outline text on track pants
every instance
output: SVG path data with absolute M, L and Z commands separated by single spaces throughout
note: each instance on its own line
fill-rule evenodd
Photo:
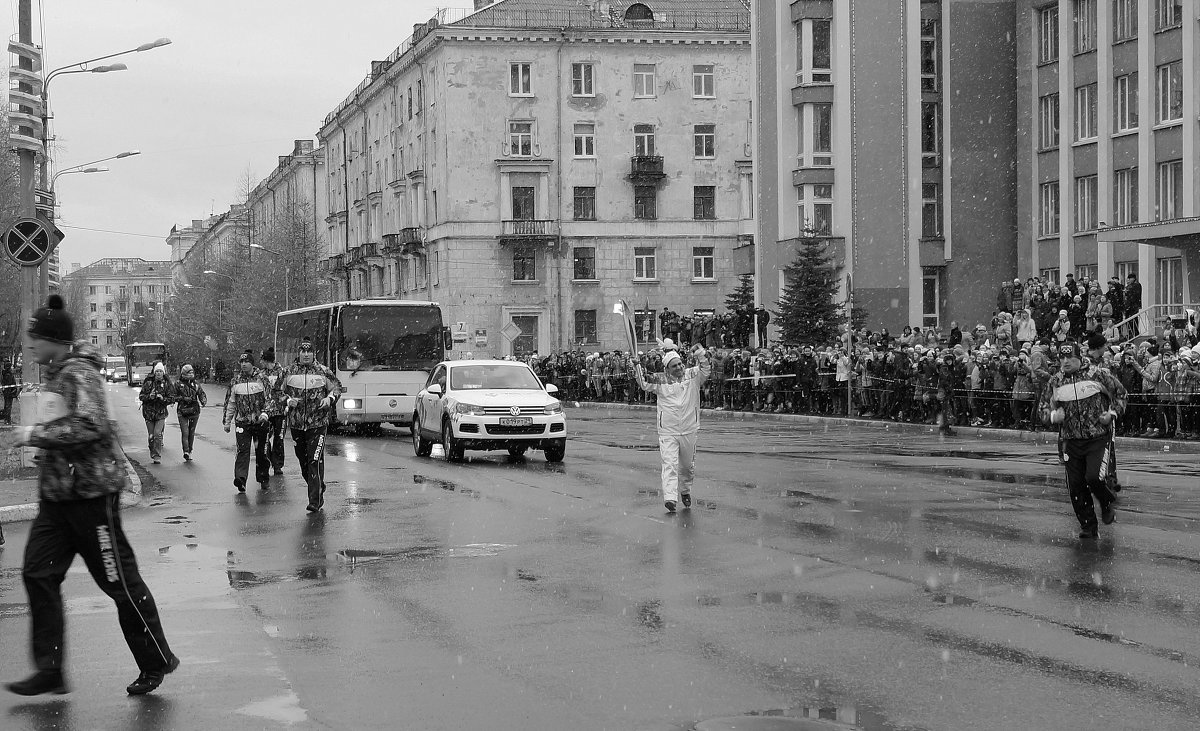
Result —
M 85 500 L 54 502 L 41 500 L 38 513 L 30 529 L 24 555 L 23 578 L 29 600 L 32 625 L 31 641 L 34 664 L 39 671 L 62 669 L 65 625 L 61 585 L 76 554 L 81 556 L 97 585 L 115 602 L 122 632 L 140 670 L 144 672 L 159 671 L 167 665 L 172 655 L 164 635 L 154 599 L 140 576 L 134 554 L 123 531 L 119 513 L 119 493 Z
M 308 486 L 309 505 L 315 508 L 323 507 L 324 477 L 324 444 L 326 437 L 326 427 L 319 428 L 298 430 L 294 428 L 291 431 L 294 442 L 294 451 L 300 464 L 302 475 Z
M 1090 530 L 1097 527 L 1097 519 L 1093 503 L 1098 502 L 1102 510 L 1117 500 L 1105 479 L 1109 466 L 1106 461 L 1108 457 L 1109 435 L 1088 439 L 1069 439 L 1062 442 L 1061 453 L 1065 469 L 1067 485 L 1074 511 L 1083 529 Z
M 255 479 L 258 483 L 263 484 L 269 480 L 270 470 L 270 465 L 266 450 L 266 444 L 268 424 L 235 424 L 234 428 L 237 448 L 234 469 L 234 481 L 238 486 L 243 487 L 247 484 L 250 460 L 251 448 L 254 453 Z
M 690 493 L 694 472 L 695 452 L 698 434 L 692 433 L 687 435 L 659 435 L 659 442 L 662 465 L 661 481 L 664 501 L 678 502 L 680 493 Z

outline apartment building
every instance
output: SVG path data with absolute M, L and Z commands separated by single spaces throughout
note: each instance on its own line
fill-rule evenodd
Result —
M 1070 272 L 1106 281 L 1115 274 L 1124 282 L 1130 273 L 1137 273 L 1143 288 L 1143 305 L 1189 303 L 1200 294 L 1200 214 L 1197 185 L 1197 39 L 1200 4 L 1192 0 L 1064 0 L 1051 2 L 1020 1 L 1017 16 L 1017 50 L 1019 78 L 1019 263 L 1022 273 L 1035 272 L 1057 281 Z
M 416 31 L 326 118 L 318 134 L 325 159 L 330 257 L 324 268 L 338 298 L 385 296 L 439 301 L 464 348 L 508 356 L 579 346 L 594 351 L 626 346 L 612 307 L 621 298 L 637 310 L 639 337 L 652 343 L 663 307 L 685 314 L 717 311 L 750 262 L 744 251 L 753 238 L 750 116 L 753 97 L 748 6 L 740 0 L 653 0 L 644 3 L 565 0 L 504 0 L 474 12 L 444 11 Z
M 753 41 L 757 87 L 755 121 L 755 170 L 758 235 L 755 260 L 758 301 L 772 309 L 784 287 L 785 272 L 804 238 L 820 239 L 843 269 L 843 298 L 852 284 L 854 303 L 868 310 L 868 327 L 898 329 L 907 324 L 946 328 L 953 319 L 964 325 L 990 317 L 999 283 L 1017 273 L 1015 2 L 1011 0 L 894 0 L 755 0 Z
M 107 356 L 121 356 L 127 337 L 132 333 L 142 334 L 154 330 L 147 324 L 161 316 L 173 290 L 171 261 L 149 261 L 139 258 L 105 258 L 75 270 L 63 277 L 61 289 L 78 327 L 75 337 L 98 347 Z

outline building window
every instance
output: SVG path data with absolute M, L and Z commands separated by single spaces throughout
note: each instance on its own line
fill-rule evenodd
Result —
M 1182 0 L 1156 0 L 1156 31 L 1160 31 L 1168 28 L 1176 27 L 1182 25 L 1183 12 L 1182 9 Z
M 90 312 L 94 312 L 93 313 L 97 312 L 97 303 L 92 302 L 91 304 L 90 302 Z M 95 327 L 94 324 L 93 327 Z
M 113 320 L 111 319 L 106 319 L 105 324 L 106 322 L 105 329 L 112 330 L 114 326 L 113 324 Z
M 119 285 L 119 296 L 123 297 L 127 296 L 128 290 L 127 285 Z
M 1054 6 L 1041 9 L 1037 11 L 1038 40 L 1038 63 L 1050 63 L 1058 60 L 1059 52 L 1059 19 L 1058 8 Z
M 597 279 L 595 264 L 595 247 L 575 247 L 573 250 L 573 280 L 593 281 Z
M 693 217 L 697 220 L 713 220 L 716 218 L 715 209 L 715 186 L 694 186 L 694 208 Z
M 1097 84 L 1090 84 L 1075 88 L 1075 104 L 1074 108 L 1075 122 L 1075 140 L 1079 141 L 1096 139 L 1097 133 Z
M 595 157 L 595 123 L 578 123 L 574 125 L 574 154 L 576 158 L 590 158 Z
M 432 254 L 432 263 L 431 267 L 432 271 L 433 285 L 436 286 L 440 285 L 440 252 L 435 250 Z
M 532 96 L 531 87 L 531 63 L 510 63 L 509 96 Z
M 576 186 L 573 190 L 573 214 L 574 220 L 596 220 L 596 187 L 590 187 Z
M 800 84 L 826 84 L 831 82 L 832 34 L 831 21 L 827 19 L 806 19 L 796 23 L 797 55 L 797 66 Z
M 1060 270 L 1057 268 L 1044 268 L 1039 271 L 1039 275 L 1044 282 L 1049 285 L 1058 284 Z
M 1079 177 L 1075 179 L 1075 197 L 1074 228 L 1075 232 L 1094 231 L 1097 227 L 1097 175 Z
M 1126 283 L 1129 275 L 1131 274 L 1136 276 L 1138 273 L 1138 261 L 1129 261 L 1127 262 L 1117 262 L 1114 264 L 1115 274 L 1122 284 Z M 1127 313 L 1128 316 L 1135 313 Z
M 714 124 L 698 124 L 694 126 L 694 153 L 696 158 L 701 159 L 709 159 L 716 157 L 715 148 L 715 142 L 716 140 Z
M 940 104 L 936 102 L 921 102 L 921 151 L 924 164 L 936 166 L 940 163 L 941 141 Z
M 1038 146 L 1041 151 L 1055 148 L 1059 145 L 1059 94 L 1055 93 L 1039 97 L 1039 131 Z
M 1136 38 L 1138 30 L 1138 0 L 1113 0 L 1113 42 L 1119 42 Z
M 533 156 L 533 121 L 509 121 L 509 154 L 513 156 Z
M 635 218 L 643 220 L 655 220 L 657 217 L 656 205 L 657 193 L 657 188 L 653 185 L 636 185 L 634 188 L 634 210 Z
M 90 329 L 95 331 L 98 327 L 98 322 L 95 318 L 90 321 Z
M 1183 115 L 1182 61 L 1175 61 L 1157 67 L 1156 99 L 1157 123 L 1163 123 L 1181 120 Z
M 693 98 L 715 98 L 715 74 L 713 65 L 694 65 L 692 77 L 693 81 Z
M 647 124 L 639 124 L 634 126 L 635 155 L 640 157 L 655 156 L 655 139 L 654 126 Z
M 104 293 L 107 294 L 111 294 L 111 286 L 109 285 L 105 285 L 104 289 Z
M 1098 274 L 1098 264 L 1084 264 L 1075 266 L 1075 277 L 1077 281 L 1086 278 L 1090 281 L 1095 281 Z
M 1113 189 L 1113 207 L 1114 225 L 1126 225 L 1138 222 L 1138 169 L 1134 167 L 1115 171 Z
M 535 262 L 535 255 L 532 251 L 526 250 L 515 250 L 513 253 L 513 268 L 512 281 L 536 281 Z
M 799 227 L 803 236 L 832 236 L 832 185 L 823 184 L 797 186 L 799 222 Z
M 572 95 L 578 97 L 591 97 L 595 96 L 594 87 L 594 68 L 592 63 L 572 63 Z
M 106 338 L 106 344 L 108 345 L 112 345 L 113 343 L 113 336 L 111 335 L 107 335 Z
M 413 117 L 413 96 L 412 87 L 410 86 L 407 90 L 406 100 L 407 108 L 407 118 L 411 120 Z
M 1096 46 L 1097 23 L 1096 0 L 1074 0 L 1074 39 L 1075 53 L 1083 53 L 1095 50 Z
M 574 342 L 578 345 L 597 343 L 597 311 L 593 309 L 589 310 L 574 310 Z
M 942 213 L 941 184 L 936 182 L 924 182 L 922 186 L 922 238 L 940 238 L 942 234 Z
M 940 39 L 940 21 L 936 19 L 921 19 L 920 24 L 920 56 L 921 92 L 937 92 L 940 88 L 941 48 Z
M 511 188 L 512 206 L 512 216 L 513 220 L 536 220 L 535 199 L 535 188 L 532 186 L 514 186 Z
M 635 247 L 634 254 L 634 264 L 635 268 L 634 277 L 637 280 L 653 280 L 657 278 L 656 265 L 656 250 L 652 247 Z
M 1178 218 L 1183 215 L 1183 181 L 1182 174 L 1183 168 L 1181 160 L 1174 160 L 1157 164 L 1156 180 L 1155 220 L 1160 221 Z
M 799 140 L 799 168 L 815 167 L 827 167 L 832 165 L 832 104 L 805 104 L 800 111 L 801 134 Z
M 1133 130 L 1138 127 L 1138 83 L 1137 72 L 1116 77 L 1114 81 L 1114 101 L 1113 105 L 1114 117 L 1114 129 L 1118 132 Z
M 156 292 L 156 285 L 151 284 L 147 286 L 147 290 L 150 295 L 154 295 Z M 164 292 L 166 292 L 166 290 L 164 287 Z
M 940 274 L 938 268 L 926 267 L 922 269 L 922 327 L 940 328 Z
M 141 288 L 139 285 L 134 285 L 133 288 L 133 294 L 140 294 Z
M 95 286 L 89 286 L 88 288 L 89 292 L 88 292 L 90 296 L 93 296 L 97 294 L 97 287 Z
M 1158 270 L 1156 292 L 1156 304 L 1182 304 L 1183 297 L 1182 258 L 1177 257 L 1157 259 Z
M 653 64 L 634 64 L 634 98 L 652 98 L 656 96 L 656 66 Z
M 692 276 L 693 280 L 710 280 L 715 279 L 715 264 L 714 247 L 693 247 L 692 252 L 692 266 L 693 264 Z
M 94 335 L 90 337 L 90 340 L 91 344 L 96 345 L 98 344 L 98 336 Z
M 119 312 L 123 313 L 127 312 L 127 301 L 122 301 L 118 303 L 118 308 Z
M 1039 236 L 1045 237 L 1059 235 L 1059 185 L 1058 180 L 1040 184 L 1039 191 Z

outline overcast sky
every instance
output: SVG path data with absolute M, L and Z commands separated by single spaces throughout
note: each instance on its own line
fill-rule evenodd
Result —
M 104 257 L 170 258 L 165 239 L 171 227 L 227 210 L 248 170 L 256 183 L 276 166 L 278 156 L 290 153 L 295 139 L 314 139 L 321 121 L 367 75 L 371 59 L 385 59 L 412 31 L 413 24 L 431 18 L 437 7 L 468 7 L 472 1 L 378 0 L 206 0 L 198 2 L 151 0 L 43 0 L 45 70 L 132 48 L 160 37 L 171 38 L 171 45 L 101 63 L 126 62 L 126 72 L 56 76 L 49 90 L 57 139 L 56 164 L 61 169 L 135 148 L 142 155 L 106 163 L 110 173 L 65 175 L 58 179 L 59 221 L 67 235 L 62 245 L 62 262 L 87 264 Z M 3 14 L 5 36 L 16 38 L 16 0 L 9 0 L 12 12 Z M 35 40 L 39 35 L 39 0 L 34 0 Z

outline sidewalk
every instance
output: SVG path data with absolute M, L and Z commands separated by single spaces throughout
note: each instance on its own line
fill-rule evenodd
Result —
M 908 434 L 935 434 L 939 429 L 934 425 L 878 420 L 856 417 L 840 417 L 734 411 L 703 408 L 700 413 L 703 420 L 766 421 L 811 425 L 853 427 Z M 1005 441 L 1024 441 L 1057 446 L 1057 431 L 1028 431 L 1009 429 L 954 426 L 957 439 L 987 439 Z M 1190 441 L 1133 437 L 1116 437 L 1117 445 L 1126 449 L 1187 454 L 1200 454 L 1200 441 Z M 657 407 L 650 405 L 601 402 L 571 401 L 563 404 L 583 408 L 590 408 L 637 411 L 652 411 Z

